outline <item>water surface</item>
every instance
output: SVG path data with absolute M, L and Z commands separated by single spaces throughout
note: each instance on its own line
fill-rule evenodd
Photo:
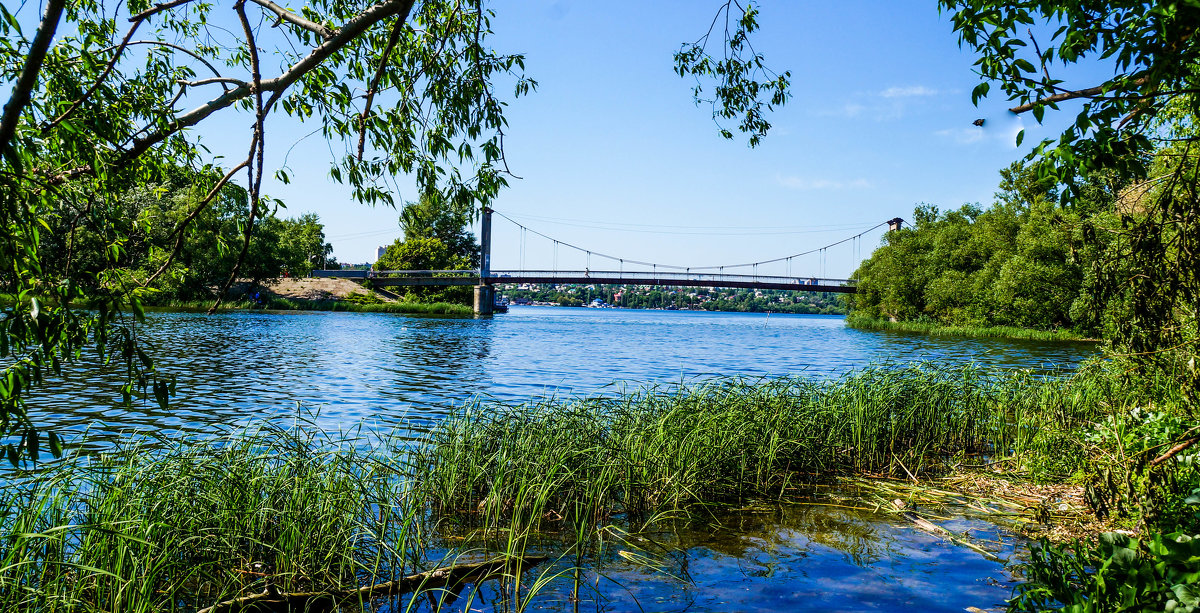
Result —
M 491 319 L 414 317 L 394 314 L 303 312 L 150 313 L 139 332 L 164 371 L 178 376 L 178 394 L 166 412 L 149 401 L 128 409 L 117 404 L 121 372 L 84 363 L 68 371 L 68 382 L 54 381 L 29 403 L 53 425 L 73 432 L 90 428 L 93 439 L 126 429 L 203 432 L 252 419 L 287 419 L 297 414 L 297 403 L 320 414 L 319 421 L 325 427 L 349 427 L 361 423 L 373 428 L 428 422 L 477 396 L 517 403 L 539 395 L 588 395 L 648 385 L 687 382 L 714 375 L 767 376 L 833 376 L 874 363 L 925 360 L 942 364 L 977 363 L 990 368 L 1070 368 L 1095 351 L 1094 344 L 991 339 L 963 339 L 848 329 L 842 317 L 538 307 L 516 307 Z
M 731 375 L 751 377 L 805 376 L 832 377 L 876 363 L 923 360 L 945 365 L 975 363 L 987 368 L 1069 369 L 1095 352 L 1095 345 L 994 339 L 962 339 L 847 329 L 841 317 L 518 307 L 489 319 L 427 318 L 388 314 L 299 312 L 151 313 L 138 331 L 162 369 L 178 376 L 178 394 L 166 411 L 151 403 L 119 406 L 120 372 L 84 361 L 36 392 L 29 405 L 37 421 L 79 436 L 85 429 L 98 445 L 133 429 L 167 434 L 212 434 L 229 426 L 267 420 L 282 422 L 316 411 L 316 422 L 325 429 L 422 427 L 478 396 L 516 403 L 543 395 L 589 395 Z M 1010 595 L 1013 578 L 1004 565 L 916 530 L 893 517 L 865 510 L 809 503 L 725 512 L 707 523 L 676 525 L 643 535 L 637 543 L 609 543 L 601 574 L 592 576 L 593 589 L 574 602 L 564 580 L 554 581 L 535 602 L 533 609 L 607 611 L 834 611 L 960 611 L 969 606 L 997 610 Z M 1019 541 L 991 523 L 956 515 L 947 526 L 997 543 L 995 552 L 1007 560 Z M 618 551 L 635 546 L 648 548 L 666 565 L 660 572 L 628 561 Z M 485 602 L 473 601 L 473 610 L 505 610 L 504 596 L 484 587 Z

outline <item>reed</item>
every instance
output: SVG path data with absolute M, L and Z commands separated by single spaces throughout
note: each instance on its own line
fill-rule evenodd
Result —
M 424 431 L 363 438 L 354 434 L 326 434 L 303 422 L 287 429 L 268 425 L 211 439 L 143 440 L 97 454 L 78 456 L 7 478 L 0 505 L 0 611 L 150 611 L 192 609 L 270 588 L 281 592 L 357 588 L 456 560 L 474 561 L 480 552 L 564 556 L 525 586 L 520 572 L 509 575 L 514 610 L 555 578 L 574 575 L 578 590 L 586 561 L 600 559 L 626 526 L 633 528 L 664 513 L 701 510 L 708 505 L 791 496 L 806 484 L 849 474 L 921 474 L 941 460 L 963 452 L 996 456 L 1061 455 L 1062 433 L 1078 430 L 1116 410 L 1135 393 L 1098 363 L 1067 377 L 914 364 L 868 368 L 834 379 L 722 379 L 587 399 L 544 399 L 517 406 L 477 401 Z M 445 590 L 431 594 L 435 600 L 454 598 Z M 1139 398 L 1165 391 L 1138 390 Z
M 417 511 L 397 459 L 343 438 L 331 438 L 303 429 L 268 428 L 204 442 L 140 443 L 92 457 L 78 457 L 8 483 L 0 507 L 0 611 L 163 611 L 202 606 L 270 586 L 281 591 L 317 590 L 396 578 L 413 569 L 417 542 L 414 527 Z
M 1044 330 L 1011 326 L 986 326 L 952 325 L 929 322 L 903 321 L 889 321 L 851 315 L 847 319 L 847 325 L 855 329 L 926 334 L 933 336 L 968 337 L 977 338 L 1002 338 L 1023 340 L 1054 341 L 1094 342 L 1098 340 L 1071 330 L 1060 329 Z
M 1098 383 L 1105 378 L 1088 374 L 1066 379 L 1023 373 L 991 374 L 974 367 L 946 369 L 928 365 L 868 368 L 833 380 L 793 379 L 752 380 L 728 379 L 604 398 L 568 401 L 550 399 L 514 407 L 475 403 L 433 427 L 415 453 L 417 490 L 440 514 L 454 516 L 477 511 L 481 517 L 505 516 L 533 523 L 547 516 L 573 523 L 597 522 L 615 513 L 643 516 L 664 510 L 782 495 L 795 485 L 840 474 L 885 472 L 901 475 L 924 470 L 927 464 L 960 452 L 1007 456 L 1050 450 L 1060 430 L 1081 427 L 1098 417 L 1111 391 Z

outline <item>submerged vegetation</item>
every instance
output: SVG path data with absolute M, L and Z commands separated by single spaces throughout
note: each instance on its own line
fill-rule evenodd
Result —
M 1183 471 L 1170 481 L 1156 480 L 1150 463 L 1179 426 L 1177 389 L 1133 385 L 1098 362 L 1068 377 L 917 365 L 870 368 L 835 379 L 714 380 L 690 386 L 655 388 L 603 398 L 539 401 L 517 406 L 476 403 L 423 431 L 376 439 L 270 427 L 213 439 L 148 441 L 63 460 L 11 478 L 0 508 L 0 529 L 11 536 L 0 543 L 0 610 L 168 610 L 201 606 L 264 590 L 317 593 L 388 581 L 459 558 L 475 560 L 487 554 L 563 556 L 567 566 L 584 564 L 584 551 L 613 536 L 614 524 L 632 530 L 669 510 L 703 516 L 715 505 L 802 496 L 807 485 L 858 474 L 934 476 L 968 455 L 1009 462 L 1035 480 L 1080 482 L 1120 521 L 1151 526 L 1188 521 L 1185 498 L 1200 486 L 1200 474 Z M 1132 462 L 1122 474 L 1102 459 L 1117 452 Z M 1132 404 L 1154 409 L 1130 414 Z M 536 589 L 512 593 L 528 598 Z

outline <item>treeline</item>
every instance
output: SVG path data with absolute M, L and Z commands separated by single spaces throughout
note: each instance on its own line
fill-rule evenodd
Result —
M 1096 228 L 1113 222 L 1113 189 L 1099 181 L 1091 183 L 1068 209 L 1060 206 L 1056 187 L 1037 180 L 1033 172 L 1016 163 L 1001 173 L 1002 181 L 994 203 L 986 209 L 970 204 L 945 212 L 932 205 L 917 206 L 909 227 L 886 233 L 882 245 L 853 275 L 858 281 L 857 293 L 848 297 L 852 320 L 885 320 L 986 328 L 1007 326 L 1045 330 L 1068 330 L 1092 336 L 1103 327 L 1106 308 L 1096 291 L 1097 267 L 1105 260 L 1106 242 Z
M 475 237 L 468 229 L 473 217 L 473 212 L 445 200 L 435 193 L 426 193 L 418 201 L 405 203 L 398 221 L 404 235 L 391 243 L 373 266 L 375 271 L 398 270 L 474 270 L 479 266 L 480 248 Z M 464 286 L 434 287 L 396 287 L 406 302 L 436 303 L 441 302 L 470 306 L 473 298 L 473 288 Z
M 59 201 L 54 211 L 43 217 L 46 223 L 39 247 L 43 273 L 73 279 L 88 294 L 135 291 L 143 303 L 215 299 L 238 265 L 237 276 L 254 284 L 287 275 L 306 276 L 314 267 L 337 266 L 317 215 L 309 213 L 293 219 L 283 218 L 274 210 L 258 211 L 246 246 L 245 230 L 251 219 L 247 190 L 227 183 L 207 207 L 197 206 L 220 178 L 205 172 L 178 167 L 160 183 L 136 185 L 116 195 L 97 195 L 81 200 Z M 5 284 L 15 288 L 13 278 Z
M 548 285 L 534 290 L 520 289 L 510 286 L 501 290 L 510 300 L 525 299 L 537 302 L 557 303 L 561 306 L 580 307 L 598 299 L 609 305 L 634 309 L 684 309 L 729 312 L 768 312 L 798 314 L 845 314 L 845 306 L 835 295 L 779 290 L 713 290 L 706 288 L 691 288 L 638 290 L 633 286 L 618 286 L 598 288 L 583 286 L 560 289 Z

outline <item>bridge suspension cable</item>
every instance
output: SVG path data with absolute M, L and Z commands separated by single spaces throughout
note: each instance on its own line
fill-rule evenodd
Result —
M 558 246 L 561 245 L 586 254 L 589 269 L 592 255 L 618 263 L 623 271 L 625 263 L 651 267 L 655 270 L 667 269 L 691 272 L 744 268 L 750 267 L 756 269 L 760 265 L 782 262 L 786 262 L 790 270 L 791 259 L 818 253 L 820 258 L 821 275 L 824 276 L 826 249 L 852 241 L 861 246 L 861 237 L 881 227 L 889 225 L 887 220 L 854 235 L 826 245 L 791 255 L 760 261 L 728 265 L 700 266 L 683 266 L 644 261 L 610 255 L 565 242 L 525 226 L 493 208 L 492 213 L 506 220 L 519 228 L 522 233 L 522 253 L 524 249 L 525 233 L 531 233 L 554 243 L 554 269 L 557 270 Z

